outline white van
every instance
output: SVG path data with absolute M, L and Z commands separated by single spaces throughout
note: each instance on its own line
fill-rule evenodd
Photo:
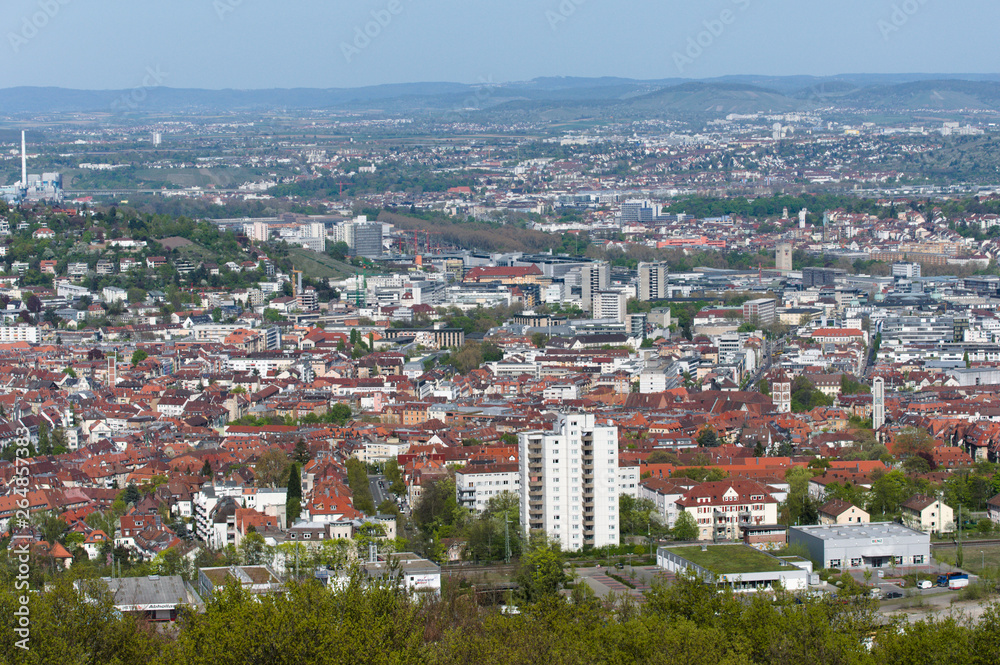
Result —
M 928 580 L 922 580 L 917 583 L 917 588 L 922 589 L 929 589 L 933 587 L 932 581 Z

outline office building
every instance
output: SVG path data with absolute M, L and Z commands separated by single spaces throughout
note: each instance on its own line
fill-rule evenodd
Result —
M 627 200 L 622 205 L 621 221 L 623 224 L 636 223 L 646 223 L 653 222 L 656 217 L 660 215 L 661 207 L 647 200 Z
M 771 298 L 762 298 L 749 301 L 743 304 L 743 317 L 746 322 L 754 323 L 756 325 L 768 325 L 774 322 L 776 315 L 776 301 Z
M 793 250 L 793 246 L 789 243 L 779 243 L 776 248 L 776 270 L 783 272 L 787 272 L 793 270 L 793 260 L 792 256 Z
M 587 311 L 593 310 L 593 298 L 595 293 L 599 291 L 604 291 L 608 289 L 610 285 L 610 279 L 609 264 L 601 262 L 582 266 L 581 271 L 581 290 L 582 308 Z
M 892 265 L 892 276 L 910 279 L 919 279 L 921 276 L 921 265 L 918 263 L 897 262 Z
M 811 267 L 807 267 L 802 270 L 803 278 L 803 286 L 806 288 L 829 286 L 833 286 L 835 282 L 836 273 L 835 269 Z
M 668 295 L 668 269 L 666 263 L 640 263 L 638 267 L 638 299 L 644 302 L 667 299 Z
M 553 431 L 528 431 L 519 434 L 519 466 L 520 470 L 521 526 L 524 532 L 542 531 L 559 541 L 564 550 L 575 551 L 587 546 L 600 547 L 619 544 L 618 486 L 618 427 L 598 425 L 594 414 L 559 414 Z
M 369 258 L 381 257 L 383 248 L 382 241 L 382 224 L 377 222 L 356 221 L 345 225 L 345 240 L 351 256 L 359 256 Z
M 633 336 L 645 338 L 647 333 L 648 318 L 645 313 L 626 314 L 626 332 Z
M 592 316 L 596 319 L 612 319 L 619 323 L 624 323 L 626 318 L 627 309 L 626 296 L 623 292 L 613 291 L 598 291 L 593 294 L 593 301 Z

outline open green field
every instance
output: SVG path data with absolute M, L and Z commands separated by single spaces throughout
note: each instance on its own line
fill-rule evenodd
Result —
M 977 575 L 982 575 L 985 570 L 986 576 L 997 577 L 1000 573 L 1000 545 L 978 545 L 974 543 L 963 543 L 963 560 L 961 568 Z M 957 549 L 953 547 L 934 547 L 931 555 L 937 560 L 950 565 L 957 565 L 956 557 Z
M 297 270 L 302 270 L 305 276 L 312 278 L 327 278 L 342 279 L 355 274 L 356 270 L 353 266 L 335 259 L 325 254 L 321 254 L 302 248 L 290 248 L 288 254 Z
M 731 574 L 768 572 L 781 570 L 783 566 L 773 558 L 752 548 L 742 545 L 709 545 L 706 551 L 702 551 L 701 546 L 671 547 L 668 551 L 716 574 Z

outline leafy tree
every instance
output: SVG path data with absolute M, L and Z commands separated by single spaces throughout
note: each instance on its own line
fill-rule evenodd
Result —
M 869 502 L 869 510 L 872 514 L 893 515 L 899 511 L 902 503 L 908 499 L 912 492 L 906 477 L 902 471 L 894 470 L 880 475 L 873 480 Z
M 343 403 L 337 403 L 328 410 L 325 416 L 326 421 L 334 424 L 343 425 L 347 423 L 353 416 L 351 407 Z
M 213 471 L 210 463 L 207 458 L 204 463 L 203 467 L 201 471 L 201 475 L 204 476 L 209 477 L 213 475 Z
M 57 428 L 52 432 L 51 439 L 51 448 L 53 454 L 58 455 L 68 451 L 68 442 L 65 430 L 61 428 Z
M 661 530 L 660 516 L 655 504 L 650 499 L 638 499 L 622 493 L 619 497 L 619 529 L 622 536 L 654 534 L 660 535 Z
M 521 552 L 521 541 L 519 527 L 519 516 L 520 502 L 518 494 L 509 491 L 490 497 L 484 510 L 466 525 L 464 531 L 468 543 L 464 552 L 465 558 L 477 561 L 498 561 L 507 559 L 506 544 L 510 542 L 510 553 L 512 557 L 519 557 Z
M 263 320 L 268 323 L 276 323 L 281 322 L 286 320 L 277 309 L 271 308 L 265 308 L 262 314 Z
M 298 464 L 291 464 L 287 481 L 286 508 L 286 521 L 288 525 L 292 525 L 298 518 L 301 511 L 302 490 L 301 481 L 301 472 Z
M 141 363 L 149 357 L 147 352 L 142 349 L 137 349 L 132 355 L 131 360 L 131 364 L 135 366 Z
M 535 603 L 555 599 L 559 593 L 572 579 L 564 572 L 564 557 L 557 543 L 550 543 L 544 542 L 534 542 L 532 547 L 522 558 L 514 577 L 519 588 L 519 592 L 526 602 Z
M 352 492 L 355 509 L 369 515 L 374 514 L 375 510 L 375 506 L 374 501 L 368 481 L 367 472 L 363 463 L 359 460 L 355 458 L 351 458 L 347 462 L 346 466 L 349 485 Z
M 697 540 L 700 532 L 699 527 L 693 515 L 686 511 L 680 511 L 674 525 L 671 531 L 672 535 L 676 540 L 683 541 L 692 541 Z
M 293 455 L 293 459 L 300 464 L 306 464 L 311 458 L 310 452 L 304 439 L 300 438 L 296 443 Z
M 429 536 L 436 534 L 440 537 L 447 537 L 451 535 L 455 526 L 461 523 L 465 516 L 466 511 L 458 505 L 457 500 L 455 482 L 453 478 L 447 477 L 439 480 L 424 484 L 421 494 L 413 508 L 411 516 L 414 524 L 424 535 Z
M 254 566 L 264 564 L 265 542 L 264 536 L 252 530 L 243 537 L 239 549 L 239 554 L 243 565 Z
M 135 304 L 144 302 L 146 298 L 146 291 L 138 287 L 134 286 L 128 288 L 127 293 L 128 302 Z
M 679 460 L 676 454 L 672 452 L 664 450 L 654 450 L 646 459 L 647 464 L 670 464 L 677 465 Z
M 52 454 L 52 447 L 49 435 L 49 429 L 47 424 L 43 422 L 39 425 L 38 446 L 38 453 L 41 455 L 48 455 Z
M 716 432 L 713 428 L 707 426 L 700 430 L 696 439 L 699 446 L 702 447 L 709 448 L 718 447 L 721 443 Z
M 905 457 L 922 453 L 930 454 L 934 448 L 935 442 L 933 437 L 925 430 L 912 427 L 908 427 L 901 432 L 894 438 L 893 449 L 897 456 Z
M 290 462 L 286 453 L 278 448 L 272 448 L 266 452 L 259 458 L 254 466 L 255 481 L 258 487 L 276 487 L 288 480 Z
M 693 467 L 676 470 L 673 474 L 674 477 L 689 478 L 698 482 L 713 482 L 723 480 L 727 477 L 727 472 L 717 468 Z
M 142 497 L 141 493 L 134 483 L 129 483 L 120 495 L 123 501 L 127 504 L 136 505 L 141 501 Z

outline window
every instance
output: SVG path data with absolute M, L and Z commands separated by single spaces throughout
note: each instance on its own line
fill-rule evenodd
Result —
M 923 564 L 924 562 L 924 556 L 922 555 L 914 555 L 913 558 L 913 563 L 916 564 Z
M 841 559 L 831 559 L 829 562 L 828 568 L 840 568 L 841 566 Z
M 862 559 L 860 558 L 852 558 L 851 561 L 851 567 L 853 568 L 857 568 L 861 566 L 862 564 Z

